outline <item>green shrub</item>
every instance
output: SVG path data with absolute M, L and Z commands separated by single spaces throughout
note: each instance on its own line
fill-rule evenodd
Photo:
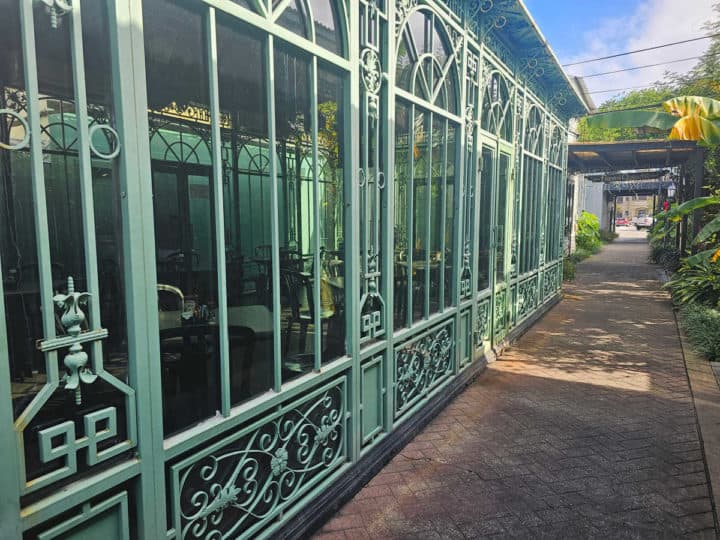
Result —
M 601 244 L 600 236 L 599 221 L 597 217 L 589 212 L 583 211 L 577 222 L 577 228 L 576 243 L 578 248 L 592 251 L 598 248 Z
M 602 243 L 609 243 L 615 240 L 619 235 L 616 233 L 611 231 L 601 230 L 599 232 L 599 237 Z
M 569 256 L 569 260 L 570 260 L 574 263 L 578 263 L 587 258 L 591 256 L 598 251 L 594 250 L 591 250 L 579 248 Z
M 681 325 L 692 346 L 695 351 L 709 360 L 720 360 L 720 311 L 709 307 L 697 304 L 687 304 L 681 311 Z
M 571 281 L 575 279 L 576 265 L 574 261 L 571 258 L 567 257 L 563 259 L 563 281 Z
M 671 291 L 674 300 L 680 305 L 696 303 L 702 304 L 712 307 L 720 307 L 720 263 L 708 261 L 701 261 L 696 263 L 683 262 L 671 280 L 664 286 Z
M 680 253 L 673 244 L 672 246 L 661 244 L 651 244 L 650 261 L 660 265 L 667 271 L 671 273 L 677 272 L 680 267 Z

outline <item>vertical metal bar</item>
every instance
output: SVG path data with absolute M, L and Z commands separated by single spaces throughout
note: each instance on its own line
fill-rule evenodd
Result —
M 413 296 L 412 292 L 413 284 L 413 277 L 412 273 L 413 269 L 414 251 L 413 245 L 414 239 L 414 172 L 414 155 L 415 133 L 415 104 L 411 103 L 409 109 L 408 127 L 409 133 L 408 141 L 409 171 L 406 190 L 408 200 L 406 214 L 407 260 L 407 284 L 406 325 L 408 328 L 412 326 L 413 316 Z
M 428 319 L 430 311 L 430 258 L 431 222 L 434 216 L 431 215 L 432 209 L 433 155 L 432 157 L 433 141 L 433 132 L 434 114 L 430 111 L 429 116 L 423 116 L 428 119 L 428 125 L 426 131 L 428 135 L 426 148 L 427 152 L 426 163 L 427 168 L 425 190 L 426 201 L 425 216 L 425 237 L 423 242 L 425 249 L 425 264 L 424 279 L 425 283 L 424 292 L 424 318 Z
M 440 259 L 439 278 L 439 312 L 444 311 L 445 306 L 444 281 L 445 277 L 446 255 L 445 245 L 446 227 L 447 175 L 449 135 L 448 128 L 449 121 L 444 118 L 444 135 L 443 139 L 445 142 L 443 149 L 443 170 L 441 194 L 440 243 L 440 251 L 441 255 Z M 462 151 L 463 145 L 458 145 L 456 137 L 455 144 L 455 154 L 458 150 Z M 451 261 L 451 270 L 456 273 L 459 271 L 455 266 L 454 261 Z M 456 170 L 455 179 L 458 179 L 458 171 Z M 453 257 L 457 254 L 453 253 Z
M 92 167 L 91 162 L 89 128 L 84 66 L 84 56 L 80 2 L 73 2 L 71 16 L 71 50 L 73 79 L 75 95 L 75 105 L 80 182 L 80 187 L 87 292 L 92 295 L 89 303 L 90 327 L 95 330 L 101 327 L 100 300 L 97 263 L 97 250 L 95 228 Z M 103 369 L 102 343 L 99 339 L 90 345 L 92 353 L 91 357 L 96 369 Z
M 360 165 L 359 148 L 352 136 L 359 132 L 359 109 L 357 105 L 360 101 L 359 44 L 359 40 L 354 37 L 348 40 L 348 50 L 351 66 L 349 77 L 344 78 L 343 110 L 349 114 L 349 129 L 344 130 L 343 137 L 345 156 L 349 161 L 344 168 L 343 182 L 344 188 L 344 208 L 345 230 L 350 232 L 346 237 L 345 256 L 348 260 L 345 271 L 345 282 L 350 287 L 345 289 L 347 350 L 352 359 L 352 363 L 348 402 L 351 414 L 348 421 L 350 437 L 349 446 L 349 458 L 356 463 L 361 451 L 362 431 L 362 424 L 360 420 L 362 372 L 360 361 L 360 310 L 359 305 L 360 295 L 360 242 L 359 185 L 355 177 Z M 359 2 L 348 2 L 349 18 L 348 36 L 354 36 L 360 26 Z
M 383 141 L 384 164 L 386 168 L 383 241 L 384 255 L 383 264 L 384 284 L 382 288 L 386 307 L 385 323 L 387 344 L 384 366 L 385 385 L 384 424 L 386 431 L 392 430 L 394 418 L 394 378 L 395 369 L 394 346 L 394 282 L 395 263 L 394 240 L 395 195 L 395 117 L 394 80 L 390 77 L 390 81 L 381 91 L 378 113 L 383 137 L 377 139 Z M 381 51 L 386 52 L 381 57 L 383 66 L 395 66 L 395 34 L 393 25 L 386 23 L 386 30 L 377 36 Z M 386 2 L 386 21 L 395 21 L 395 2 Z
M 151 157 L 148 141 L 148 114 L 142 10 L 141 0 L 130 0 L 126 2 L 109 1 L 110 60 L 112 69 L 113 93 L 116 128 L 121 135 L 122 149 L 116 161 L 120 181 L 123 249 L 123 269 L 128 331 L 128 366 L 129 382 L 136 391 L 138 435 L 138 454 L 140 458 L 140 475 L 135 488 L 137 503 L 139 537 L 144 540 L 160 538 L 166 535 L 166 499 L 163 446 L 163 412 L 158 320 L 152 190 Z
M 372 139 L 369 130 L 371 124 L 368 119 L 368 97 L 361 94 L 361 108 L 359 122 L 362 127 L 363 147 L 363 151 L 360 157 L 361 167 L 357 181 L 364 182 L 364 186 L 359 189 L 359 199 L 361 203 L 362 213 L 362 222 L 359 233 L 360 234 L 359 243 L 361 251 L 361 270 L 364 276 L 367 273 L 369 264 L 368 256 L 370 235 L 372 231 L 367 230 L 373 227 L 372 218 L 372 213 L 370 208 L 371 202 L 369 182 L 369 144 Z M 361 294 L 367 293 L 366 279 L 361 279 Z M 376 161 L 376 175 L 378 165 Z M 377 250 L 377 243 L 373 246 Z
M 269 170 L 271 179 L 271 242 L 272 248 L 271 259 L 272 263 L 273 321 L 274 377 L 273 388 L 275 392 L 279 392 L 282 384 L 282 371 L 281 325 L 280 314 L 281 309 L 280 300 L 279 245 L 278 184 L 275 107 L 274 96 L 275 92 L 274 67 L 274 39 L 273 35 L 267 35 L 265 58 L 265 66 L 267 85 L 267 104 L 270 156 Z
M 208 67 L 211 125 L 211 141 L 213 176 L 213 200 L 215 220 L 215 244 L 217 271 L 218 303 L 218 318 L 220 349 L 220 378 L 221 412 L 224 417 L 229 416 L 231 406 L 230 383 L 230 360 L 227 297 L 227 287 L 225 241 L 223 177 L 222 146 L 220 123 L 220 114 L 218 69 L 217 34 L 215 11 L 214 7 L 208 7 L 206 18 L 206 47 Z
M 315 285 L 313 289 L 314 317 L 314 365 L 315 371 L 320 371 L 322 356 L 322 330 L 323 324 L 321 316 L 321 297 L 322 277 L 320 251 L 320 196 L 318 154 L 318 71 L 317 58 L 313 56 L 311 66 L 310 82 L 311 110 L 312 170 L 313 186 L 312 192 L 313 200 L 313 217 L 314 227 L 312 232 L 313 256 L 313 277 Z
M 0 260 L 0 323 L 0 434 L 0 454 L 3 458 L 0 462 L 0 473 L 4 481 L 4 488 L 0 490 L 0 538 L 12 539 L 21 537 L 21 526 L 19 500 L 20 494 L 18 487 L 21 481 L 18 475 L 19 467 L 17 456 L 17 449 L 14 443 L 15 439 L 12 435 L 13 431 L 12 397 L 11 376 L 9 365 L 9 351 L 7 339 L 7 332 L 2 271 L 2 261 Z M 0 150 L 0 152 L 10 152 L 7 150 Z
M 37 238 L 37 251 L 41 306 L 43 331 L 45 340 L 56 336 L 53 303 L 53 288 L 47 212 L 42 145 L 42 131 L 40 121 L 40 106 L 34 28 L 33 1 L 23 0 L 20 5 L 20 15 L 27 104 L 31 137 L 30 148 L 30 159 L 32 179 L 32 187 L 34 206 L 34 221 Z M 46 353 L 47 376 L 48 380 L 57 380 L 59 376 L 57 352 Z
M 520 182 L 518 188 L 521 194 L 518 206 L 519 219 L 518 244 L 518 275 L 522 274 L 524 269 L 526 257 L 525 252 L 525 224 L 527 223 L 524 218 L 525 209 L 524 204 L 527 197 L 525 164 L 526 165 L 524 148 L 525 146 L 525 119 L 526 95 L 525 88 L 523 88 L 522 99 L 522 104 L 515 109 L 520 111 L 520 117 L 516 123 L 521 132 L 519 148 L 515 150 L 520 153 L 519 166 L 519 170 L 517 175 Z M 516 88 L 515 97 L 516 102 L 521 100 L 518 92 Z

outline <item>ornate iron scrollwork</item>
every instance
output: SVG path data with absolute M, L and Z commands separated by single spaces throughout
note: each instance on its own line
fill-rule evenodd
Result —
M 399 33 L 403 27 L 403 24 L 410 12 L 417 4 L 417 0 L 398 0 L 396 6 L 396 33 Z
M 63 359 L 68 372 L 63 378 L 66 389 L 74 391 L 76 404 L 80 405 L 82 401 L 81 388 L 80 383 L 91 384 L 98 378 L 87 366 L 88 355 L 83 349 L 82 345 L 77 340 L 81 332 L 81 326 L 86 318 L 84 312 L 80 309 L 80 305 L 86 305 L 91 295 L 86 292 L 75 292 L 73 277 L 67 277 L 67 294 L 57 294 L 53 299 L 59 309 L 64 310 L 60 321 L 70 336 L 76 340 L 69 348 L 69 352 Z
M 69 13 L 72 9 L 72 3 L 65 0 L 37 0 L 48 8 L 51 20 L 51 28 L 57 29 L 59 24 L 59 18 Z
M 490 307 L 490 299 L 486 298 L 478 303 L 477 314 L 475 325 L 475 343 L 477 347 L 481 347 L 484 341 L 489 340 L 489 332 L 490 328 L 489 324 L 490 320 L 490 315 L 489 311 Z
M 188 539 L 237 537 L 239 533 L 268 520 L 284 507 L 291 503 L 319 478 L 329 472 L 343 460 L 345 444 L 345 404 L 344 378 L 285 406 L 264 424 L 203 451 L 200 457 L 194 456 L 172 468 L 176 489 L 175 521 L 178 527 L 178 538 Z
M 0 140 L 0 148 L 7 150 L 19 150 L 27 147 L 30 141 L 30 129 L 26 120 L 20 116 L 20 114 L 14 110 L 6 108 L 4 109 L 0 109 L 0 116 L 6 115 L 9 116 L 19 123 L 23 129 L 24 134 L 19 143 L 13 145 L 1 142 Z
M 395 353 L 396 365 L 396 412 L 401 414 L 422 397 L 452 370 L 454 357 L 453 328 L 450 323 L 415 339 L 397 349 Z
M 364 281 L 363 294 L 360 301 L 361 327 L 361 343 L 383 335 L 385 331 L 383 325 L 385 313 L 385 303 L 380 291 L 380 282 L 381 274 L 378 268 L 378 262 L 380 254 L 375 232 L 366 227 L 364 231 L 366 245 L 368 246 L 367 255 L 362 274 Z M 385 177 L 382 172 L 375 177 L 370 177 L 361 169 L 359 175 L 359 186 L 365 193 L 366 204 L 373 200 L 375 216 L 379 216 L 381 200 L 380 193 L 385 187 L 386 183 Z
M 536 276 L 521 282 L 518 288 L 517 311 L 517 315 L 519 320 L 523 319 L 533 311 L 537 305 L 538 284 Z

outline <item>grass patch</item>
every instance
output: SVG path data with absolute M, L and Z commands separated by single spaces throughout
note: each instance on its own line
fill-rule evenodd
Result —
M 681 308 L 681 312 L 680 324 L 688 339 L 693 349 L 699 354 L 709 360 L 720 360 L 720 311 L 709 307 L 698 304 L 688 304 Z
M 600 230 L 599 233 L 599 237 L 602 243 L 609 243 L 613 241 L 619 237 L 618 233 L 604 230 Z

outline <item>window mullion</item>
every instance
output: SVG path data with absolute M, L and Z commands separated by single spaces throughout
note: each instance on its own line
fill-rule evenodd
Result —
M 415 166 L 414 159 L 415 129 L 415 106 L 412 102 L 409 109 L 408 128 L 409 132 L 408 145 L 408 156 L 409 170 L 407 186 L 407 206 L 406 213 L 407 263 L 407 291 L 406 326 L 411 327 L 413 318 L 413 277 L 412 273 L 413 269 L 414 221 L 414 172 Z
M 443 123 L 444 129 L 443 168 L 440 215 L 441 215 L 439 231 L 440 247 L 439 290 L 439 311 L 443 311 L 445 306 L 445 281 L 446 253 L 445 238 L 446 240 L 447 200 L 447 177 L 449 134 L 448 120 L 446 118 Z M 457 269 L 451 257 L 451 267 L 453 271 L 457 271 Z
M 95 301 L 88 302 L 90 329 L 101 329 L 98 273 L 96 253 L 97 249 L 95 229 L 92 167 L 91 162 L 87 99 L 85 84 L 84 59 L 81 13 L 79 3 L 74 3 L 72 7 L 71 24 L 71 44 L 73 83 L 75 95 L 75 108 L 77 127 L 77 141 L 82 219 L 85 258 L 86 290 Z M 103 370 L 102 340 L 95 340 L 91 344 L 93 366 L 97 372 Z
M 265 60 L 265 68 L 267 84 L 267 103 L 269 148 L 270 157 L 269 170 L 271 182 L 271 239 L 272 299 L 274 367 L 273 374 L 273 388 L 275 392 L 280 392 L 282 383 L 282 365 L 281 322 L 279 254 L 278 175 L 276 137 L 274 64 L 274 39 L 273 35 L 267 35 L 266 41 Z
M 433 114 L 431 111 L 428 116 L 422 115 L 428 119 L 426 152 L 426 162 L 427 166 L 425 195 L 426 197 L 426 216 L 424 245 L 425 247 L 425 269 L 424 278 L 425 282 L 424 297 L 424 314 L 425 318 L 429 318 L 430 308 L 430 257 L 431 223 L 433 218 L 432 209 L 433 155 L 432 157 L 433 143 Z
M 230 370 L 227 295 L 227 283 L 225 253 L 224 203 L 223 182 L 222 141 L 220 127 L 220 115 L 218 73 L 217 66 L 218 58 L 217 49 L 215 8 L 209 7 L 206 17 L 206 48 L 208 55 L 208 71 L 210 96 L 212 169 L 213 196 L 216 262 L 218 278 L 218 296 L 217 319 L 219 333 L 221 413 L 226 418 L 229 414 L 231 405 L 230 388 Z
M 313 315 L 315 332 L 313 336 L 314 340 L 314 360 L 315 370 L 319 372 L 321 365 L 322 343 L 321 292 L 322 282 L 321 262 L 320 253 L 320 202 L 318 155 L 318 110 L 317 57 L 312 57 L 310 85 L 311 105 L 311 131 L 312 147 L 313 207 L 313 219 L 314 225 L 312 239 L 314 252 L 313 259 L 313 273 L 314 287 L 312 288 L 314 309 Z

